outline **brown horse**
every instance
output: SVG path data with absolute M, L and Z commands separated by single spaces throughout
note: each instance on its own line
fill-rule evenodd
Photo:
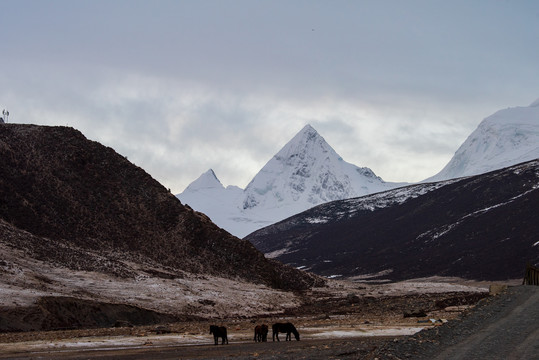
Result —
M 268 326 L 264 324 L 262 325 L 257 325 L 254 330 L 254 341 L 257 342 L 267 342 Z
M 225 340 L 227 345 L 228 344 L 227 331 L 226 327 L 222 326 L 211 325 L 210 328 L 210 334 L 214 333 L 213 334 L 214 338 L 214 344 L 218 346 L 218 339 L 222 337 L 222 343 L 220 344 L 225 344 Z
M 292 323 L 277 323 L 273 324 L 272 329 L 273 340 L 274 342 L 276 337 L 279 342 L 278 333 L 287 333 L 285 341 L 291 341 L 291 333 L 293 333 L 295 337 L 296 340 L 299 341 L 300 337 L 298 332 Z

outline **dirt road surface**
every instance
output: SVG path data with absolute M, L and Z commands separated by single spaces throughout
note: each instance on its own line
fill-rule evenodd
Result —
M 405 320 L 409 324 L 365 324 L 357 325 L 359 319 L 352 317 L 335 318 L 326 320 L 294 319 L 303 324 L 300 329 L 301 340 L 285 341 L 285 334 L 281 334 L 280 341 L 272 341 L 271 330 L 267 342 L 257 343 L 253 341 L 252 324 L 243 322 L 230 328 L 229 345 L 213 345 L 213 339 L 207 332 L 201 333 L 133 336 L 95 336 L 64 339 L 56 339 L 29 341 L 0 344 L 0 359 L 150 359 L 289 359 L 323 359 L 361 353 L 366 355 L 382 343 L 397 337 L 413 334 L 423 328 L 418 326 L 417 320 Z M 346 323 L 337 324 L 342 321 Z
M 237 359 L 242 360 L 265 359 L 339 359 L 349 354 L 351 348 L 356 358 L 366 356 L 379 344 L 382 339 L 368 338 L 363 339 L 353 338 L 352 339 L 312 340 L 293 341 L 276 343 L 271 341 L 264 343 L 247 342 L 243 343 L 232 343 L 222 346 L 207 345 L 160 347 L 143 347 L 109 350 L 101 349 L 69 351 L 39 352 L 11 357 L 10 359 L 102 359 L 108 360 L 117 359 L 146 359 L 150 360 L 173 359 Z

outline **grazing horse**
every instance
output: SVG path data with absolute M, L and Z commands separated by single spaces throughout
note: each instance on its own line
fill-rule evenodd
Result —
M 218 338 L 222 338 L 222 343 L 220 344 L 225 344 L 225 340 L 227 345 L 228 344 L 227 331 L 226 327 L 222 326 L 211 325 L 210 328 L 210 334 L 214 333 L 213 334 L 214 338 L 214 344 L 218 346 Z
M 262 325 L 258 325 L 255 327 L 254 334 L 254 341 L 257 342 L 267 342 L 268 326 L 264 324 Z
M 298 332 L 292 323 L 275 323 L 272 327 L 273 336 L 273 340 L 274 342 L 276 337 L 278 342 L 279 340 L 278 333 L 286 333 L 286 341 L 291 341 L 291 333 L 293 333 L 295 337 L 296 340 L 299 341 L 300 337 Z

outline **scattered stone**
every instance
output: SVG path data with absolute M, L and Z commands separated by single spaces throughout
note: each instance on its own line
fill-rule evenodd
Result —
M 360 298 L 356 295 L 352 293 L 350 293 L 347 295 L 347 299 L 350 304 L 356 304 L 360 302 Z
M 212 300 L 208 299 L 202 299 L 198 300 L 198 304 L 199 303 L 202 305 L 215 306 L 216 304 L 216 302 Z
M 405 318 L 412 317 L 426 317 L 427 315 L 427 314 L 424 310 L 418 309 L 414 309 L 416 310 L 410 310 L 404 311 L 404 316 Z
M 158 326 L 153 330 L 157 333 L 155 334 L 166 334 L 171 333 L 171 329 L 168 326 L 162 325 Z
M 489 295 L 494 296 L 499 294 L 505 291 L 508 287 L 507 285 L 495 284 L 491 284 L 489 287 Z
M 114 327 L 118 328 L 119 327 L 133 327 L 133 323 L 132 325 L 129 321 L 119 320 L 117 320 L 114 325 Z

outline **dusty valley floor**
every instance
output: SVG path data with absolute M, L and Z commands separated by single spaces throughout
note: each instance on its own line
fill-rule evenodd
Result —
M 317 359 L 376 359 L 432 358 L 437 355 L 441 359 L 466 358 L 466 351 L 476 351 L 477 345 L 484 341 L 487 335 L 471 337 L 490 329 L 495 329 L 498 322 L 502 321 L 501 326 L 521 326 L 519 343 L 505 342 L 506 352 L 498 352 L 508 358 L 520 359 L 520 356 L 538 354 L 539 334 L 533 324 L 537 324 L 537 305 L 532 313 L 526 306 L 536 306 L 539 288 L 513 286 L 502 295 L 488 296 L 484 284 L 467 284 L 423 279 L 404 283 L 376 285 L 376 291 L 369 285 L 335 281 L 331 290 L 313 290 L 312 294 L 302 294 L 303 307 L 289 308 L 283 314 L 250 318 L 244 316 L 206 320 L 175 322 L 164 327 L 152 326 L 121 327 L 78 330 L 4 333 L 0 335 L 0 358 L 19 359 L 41 358 L 70 359 L 106 358 L 113 359 Z M 289 321 L 295 324 L 301 336 L 301 341 L 284 342 L 284 334 L 280 335 L 281 342 L 273 342 L 270 334 L 266 343 L 254 343 L 252 330 L 256 324 L 265 323 L 269 325 L 278 321 Z M 229 344 L 215 346 L 209 331 L 210 324 L 226 325 L 229 330 Z M 370 296 L 356 296 L 350 288 L 369 288 Z M 455 346 L 466 341 L 467 347 Z M 456 349 L 461 352 L 455 356 Z M 525 320 L 518 318 L 525 315 Z

